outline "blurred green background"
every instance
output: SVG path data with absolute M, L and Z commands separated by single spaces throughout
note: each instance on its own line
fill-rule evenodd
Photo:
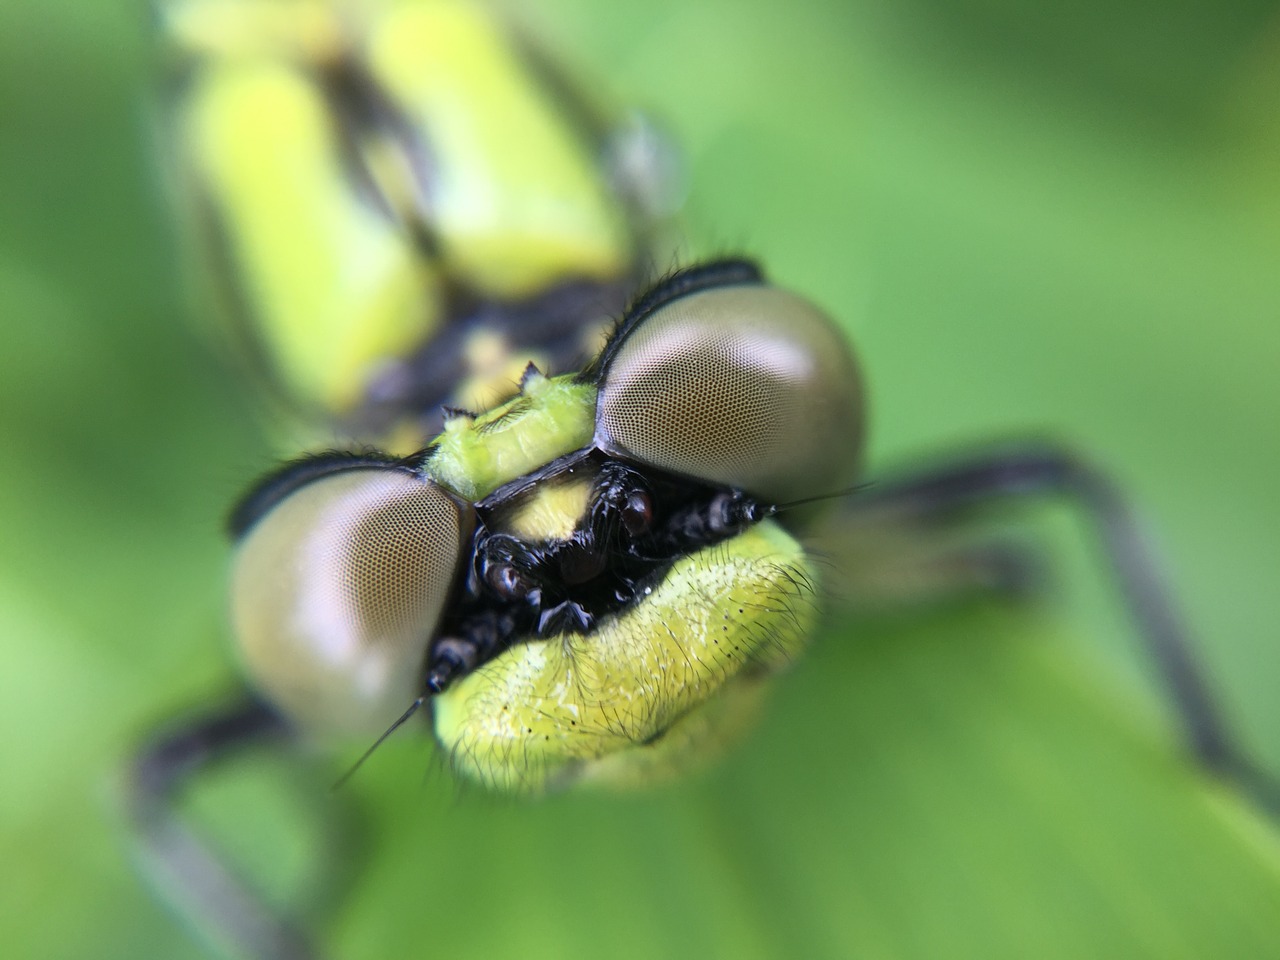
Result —
M 609 95 L 657 113 L 688 155 L 690 254 L 728 249 L 757 252 L 777 280 L 807 292 L 848 321 L 874 389 L 872 463 L 1027 433 L 1063 437 L 1110 467 L 1152 517 L 1228 713 L 1256 754 L 1280 771 L 1277 477 L 1280 473 L 1280 7 L 1265 2 L 1006 4 L 988 0 L 827 3 L 544 0 L 521 14 Z M 983 605 L 886 624 L 836 622 L 779 687 L 765 728 L 710 775 L 642 796 L 566 796 L 526 806 L 459 793 L 410 738 L 385 750 L 337 801 L 365 814 L 350 897 L 327 924 L 340 957 L 465 956 L 1255 957 L 1280 954 L 1280 848 L 1275 827 L 1185 763 L 1172 725 L 1084 539 L 1051 510 L 1030 514 L 1057 564 L 1063 589 L 1034 608 Z M 11 957 L 200 957 L 131 871 L 117 807 L 120 758 L 154 721 L 232 686 L 223 622 L 224 506 L 274 456 L 256 426 L 251 397 L 189 330 L 152 154 L 145 102 L 154 77 L 146 11 L 138 4 L 0 3 L 0 496 L 0 864 L 0 939 Z M 223 826 L 261 861 L 304 871 L 306 831 L 290 826 L 296 798 L 267 767 L 219 795 Z M 336 802 L 321 787 L 303 815 Z

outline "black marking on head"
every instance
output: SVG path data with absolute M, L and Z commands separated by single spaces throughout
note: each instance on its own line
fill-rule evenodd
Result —
M 458 386 L 471 374 L 467 350 L 471 339 L 480 333 L 502 337 L 512 358 L 536 354 L 545 360 L 547 376 L 579 371 L 596 349 L 584 345 L 589 334 L 608 325 L 608 318 L 619 313 L 635 285 L 630 277 L 604 281 L 587 278 L 565 278 L 539 294 L 517 302 L 497 302 L 460 287 L 453 277 L 443 296 L 443 322 L 403 362 L 394 378 L 375 382 L 352 420 L 372 434 L 382 434 L 407 413 L 420 421 L 424 436 L 440 430 L 438 412 L 442 405 L 459 402 Z
M 259 479 L 241 498 L 233 508 L 227 520 L 227 529 L 233 541 L 241 539 L 273 508 L 292 493 L 309 483 L 332 474 L 354 469 L 392 469 L 416 475 L 418 455 L 402 458 L 374 449 L 356 451 L 333 450 L 309 455 L 286 462 Z
M 456 420 L 474 421 L 478 415 L 477 413 L 464 408 L 446 405 L 442 409 L 443 418 L 446 423 Z
M 662 278 L 632 300 L 621 320 L 610 334 L 604 347 L 598 356 L 578 374 L 578 383 L 599 383 L 612 357 L 635 328 L 658 309 L 684 297 L 709 289 L 733 286 L 762 284 L 766 281 L 759 266 L 747 258 L 726 258 L 678 270 Z
M 519 383 L 520 393 L 524 393 L 530 381 L 546 379 L 546 375 L 539 369 L 535 363 L 531 361 L 526 366 L 521 376 Z
M 507 429 L 534 410 L 535 402 L 527 396 L 518 395 L 509 401 L 509 405 L 499 414 L 489 419 L 481 421 L 473 427 L 478 434 L 485 434 L 496 430 Z
M 560 463 L 560 476 L 589 463 L 594 472 L 590 505 L 569 537 L 536 543 L 504 531 L 506 510 L 519 509 L 533 482 L 505 488 L 476 506 L 479 517 L 466 584 L 452 607 L 442 617 L 439 634 L 427 659 L 428 670 L 447 667 L 450 681 L 459 675 L 455 657 L 445 664 L 437 645 L 462 643 L 475 653 L 471 666 L 482 664 L 519 641 L 547 639 L 564 634 L 590 634 L 605 617 L 615 615 L 643 599 L 646 589 L 659 583 L 676 561 L 701 549 L 724 542 L 773 514 L 773 507 L 758 503 L 740 491 L 721 489 L 649 469 L 642 469 L 588 450 Z M 642 501 L 642 523 L 633 515 Z
M 598 456 L 593 447 L 587 447 L 558 457 L 535 469 L 502 485 L 482 499 L 476 502 L 477 509 L 481 511 L 496 509 L 503 504 L 544 481 L 567 472 L 572 473 L 574 468 Z

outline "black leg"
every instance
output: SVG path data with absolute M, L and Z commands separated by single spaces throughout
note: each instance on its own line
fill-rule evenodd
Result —
M 1077 508 L 1093 528 L 1114 575 L 1126 607 L 1163 680 L 1183 724 L 1191 748 L 1208 770 L 1240 781 L 1272 813 L 1280 816 L 1280 786 L 1247 759 L 1224 721 L 1174 601 L 1172 590 L 1130 504 L 1109 479 L 1063 448 L 1042 442 L 1002 446 L 926 469 L 876 482 L 859 492 L 849 504 L 854 516 L 889 516 L 893 522 L 928 526 L 1023 497 L 1057 497 Z
M 134 756 L 128 772 L 128 813 L 142 863 L 165 899 L 203 935 L 229 956 L 269 960 L 317 960 L 318 955 L 299 930 L 269 906 L 230 866 L 225 859 L 177 810 L 183 793 L 204 772 L 219 762 L 241 755 L 250 748 L 288 743 L 293 737 L 280 717 L 258 701 L 245 699 L 156 735 Z

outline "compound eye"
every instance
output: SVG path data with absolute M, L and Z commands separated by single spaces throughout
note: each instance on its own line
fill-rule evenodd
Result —
M 288 493 L 255 522 L 242 539 L 233 565 L 232 616 L 242 656 L 255 686 L 305 732 L 322 737 L 372 736 L 386 729 L 421 692 L 426 651 L 458 574 L 461 553 L 474 527 L 471 509 L 431 482 L 399 469 L 362 467 L 325 474 Z
M 837 492 L 852 482 L 861 448 L 863 409 L 860 378 L 849 346 L 830 320 L 812 304 L 790 293 L 763 285 L 749 284 L 711 288 L 673 300 L 637 322 L 607 354 L 598 392 L 596 442 L 607 453 L 714 484 L 740 489 L 776 504 Z

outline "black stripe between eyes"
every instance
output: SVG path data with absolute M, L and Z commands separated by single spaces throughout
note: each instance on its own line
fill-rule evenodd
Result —
M 613 358 L 632 331 L 645 319 L 661 308 L 681 298 L 710 289 L 743 285 L 757 285 L 766 283 L 762 270 L 755 262 L 745 258 L 726 258 L 678 270 L 658 281 L 634 299 L 613 331 L 599 355 L 578 374 L 577 380 L 581 383 L 599 383 Z
M 401 471 L 413 475 L 420 474 L 417 465 L 422 457 L 399 458 L 377 450 L 355 451 L 334 450 L 305 456 L 282 464 L 258 480 L 237 503 L 229 514 L 226 527 L 233 541 L 243 538 L 255 524 L 284 499 L 302 487 L 323 477 L 353 469 L 380 469 Z

